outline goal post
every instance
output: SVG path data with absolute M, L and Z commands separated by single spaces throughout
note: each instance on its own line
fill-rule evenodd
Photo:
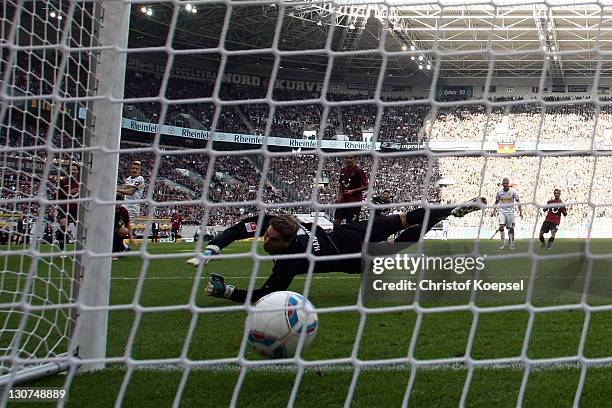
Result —
M 72 368 L 84 371 L 103 368 L 106 351 L 113 226 L 126 61 L 131 3 L 120 1 L 89 2 L 77 1 L 44 4 L 29 2 L 4 2 L 2 63 L 4 103 L 2 109 L 2 179 L 3 193 L 12 188 L 21 195 L 5 195 L 1 207 L 4 222 L 21 217 L 26 227 L 11 234 L 9 245 L 3 252 L 4 265 L 0 295 L 2 326 L 0 345 L 3 351 L 0 384 L 16 384 Z M 67 216 L 66 242 L 74 242 L 60 253 L 55 248 L 60 227 L 54 210 L 63 206 L 79 208 Z M 73 163 L 79 166 L 79 194 L 60 192 L 62 178 L 75 176 L 70 168 Z M 11 264 L 16 255 L 21 257 L 22 265 Z M 30 27 L 28 34 L 22 27 Z
M 90 159 L 90 173 L 87 177 L 90 203 L 85 219 L 86 234 L 84 238 L 83 269 L 77 299 L 78 314 L 72 342 L 72 346 L 79 360 L 80 370 L 85 371 L 103 368 L 107 345 L 108 313 L 111 279 L 113 223 L 109 221 L 114 219 L 115 211 L 117 174 L 119 165 L 119 153 L 124 92 L 131 3 L 120 1 L 103 2 L 100 12 L 99 54 L 94 73 L 94 96 L 100 96 L 91 102 L 92 109 L 88 116 L 91 128 L 91 138 L 88 142 L 89 151 L 86 156 Z

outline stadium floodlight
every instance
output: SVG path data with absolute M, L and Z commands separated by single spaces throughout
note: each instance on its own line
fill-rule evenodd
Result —
M 411 45 L 410 48 L 411 51 L 413 51 L 417 48 L 413 45 Z
M 147 13 L 147 8 L 146 6 L 142 6 L 140 9 L 141 12 L 145 14 Z
M 407 50 L 407 46 L 406 45 L 402 45 L 401 48 L 402 51 L 406 51 Z
M 146 12 L 147 16 L 151 16 L 153 15 L 153 11 L 152 8 L 149 7 Z
M 56 15 L 55 11 L 51 11 L 50 13 L 50 17 L 55 18 L 56 16 Z

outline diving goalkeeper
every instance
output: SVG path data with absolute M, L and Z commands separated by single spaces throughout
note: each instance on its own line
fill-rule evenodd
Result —
M 301 223 L 294 215 L 284 214 L 275 216 L 265 215 L 260 231 L 265 231 L 263 247 L 265 251 L 272 255 L 306 254 L 312 227 L 312 223 Z M 368 220 L 355 223 L 334 226 L 333 232 L 328 234 L 320 227 L 316 227 L 311 244 L 312 253 L 315 257 L 360 253 L 366 235 Z M 420 208 L 410 212 L 374 218 L 369 242 L 384 242 L 393 234 L 400 233 L 394 242 L 416 243 L 420 239 L 423 224 L 427 216 L 426 209 Z M 307 274 L 309 266 L 309 260 L 305 257 L 275 260 L 272 273 L 262 287 L 254 290 L 250 301 L 255 302 L 260 298 L 270 293 L 287 289 L 296 275 Z M 201 256 L 190 259 L 186 262 L 197 267 L 202 262 L 207 263 L 211 256 L 220 254 L 221 250 L 237 240 L 256 237 L 258 215 L 242 220 L 211 240 Z M 453 209 L 448 207 L 431 208 L 424 233 L 428 231 L 436 224 L 449 216 L 462 217 L 467 214 L 485 208 L 486 199 L 476 198 Z M 244 303 L 247 298 L 247 290 L 225 284 L 224 278 L 217 274 L 211 274 L 211 278 L 205 289 L 205 293 L 210 296 L 229 299 L 236 302 Z M 353 274 L 361 273 L 362 266 L 360 258 L 335 260 L 315 260 L 313 273 L 343 272 Z

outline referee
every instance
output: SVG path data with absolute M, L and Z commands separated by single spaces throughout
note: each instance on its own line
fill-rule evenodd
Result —
M 311 233 L 312 223 L 302 223 L 294 215 L 284 214 L 275 216 L 265 215 L 260 230 L 265 231 L 263 249 L 271 255 L 306 254 Z M 356 253 L 360 253 L 366 234 L 368 221 L 361 221 L 356 223 L 335 225 L 332 233 L 326 233 L 322 228 L 317 226 L 311 244 L 312 253 L 315 257 Z M 410 212 L 378 217 L 373 222 L 369 242 L 384 242 L 392 235 L 401 232 L 394 242 L 416 243 L 420 238 L 422 227 L 427 214 L 425 209 L 420 208 Z M 253 291 L 251 302 L 255 302 L 260 298 L 270 293 L 287 289 L 296 275 L 307 274 L 309 266 L 309 260 L 305 257 L 275 260 L 271 275 L 262 287 Z M 221 250 L 237 240 L 256 237 L 258 215 L 242 220 L 219 235 L 210 242 L 202 256 L 189 259 L 187 263 L 196 266 L 202 261 L 208 262 L 207 256 L 220 254 Z M 427 231 L 443 219 L 449 216 L 462 217 L 467 214 L 481 209 L 486 203 L 485 198 L 476 198 L 455 208 L 430 208 L 429 219 L 425 230 Z M 217 274 L 211 274 L 211 279 L 204 291 L 207 295 L 223 298 L 242 303 L 246 301 L 248 290 L 236 288 L 232 285 L 226 285 L 222 276 Z M 362 263 L 360 258 L 336 260 L 315 260 L 314 273 L 343 272 L 351 274 L 361 274 Z

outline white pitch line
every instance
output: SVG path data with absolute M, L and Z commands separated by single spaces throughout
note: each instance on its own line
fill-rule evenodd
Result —
M 399 371 L 408 370 L 412 367 L 407 363 L 392 363 L 386 364 L 381 362 L 380 364 L 369 364 L 360 366 L 362 371 Z M 294 364 L 272 364 L 268 365 L 259 365 L 248 367 L 248 370 L 263 372 L 298 372 Z M 226 364 L 216 364 L 197 366 L 192 366 L 190 370 L 201 371 L 224 372 L 238 372 L 241 367 L 234 363 L 228 363 Z M 340 364 L 324 364 L 305 368 L 312 371 L 341 372 L 351 372 L 355 370 L 354 365 L 344 363 Z M 538 364 L 534 363 L 531 367 L 531 371 L 540 371 L 561 370 L 581 368 L 580 364 L 574 363 Z M 186 368 L 182 365 L 174 363 L 164 364 L 139 365 L 138 369 L 157 371 L 182 371 Z M 445 364 L 422 365 L 418 365 L 418 369 L 423 370 L 454 370 L 467 370 L 467 365 L 460 363 L 451 363 Z M 477 369 L 492 369 L 496 370 L 505 369 L 522 371 L 526 368 L 520 363 L 511 362 L 513 363 L 494 363 L 487 365 L 477 366 Z M 612 363 L 600 363 L 598 364 L 589 364 L 589 367 L 612 367 Z M 125 371 L 121 367 L 119 371 Z

